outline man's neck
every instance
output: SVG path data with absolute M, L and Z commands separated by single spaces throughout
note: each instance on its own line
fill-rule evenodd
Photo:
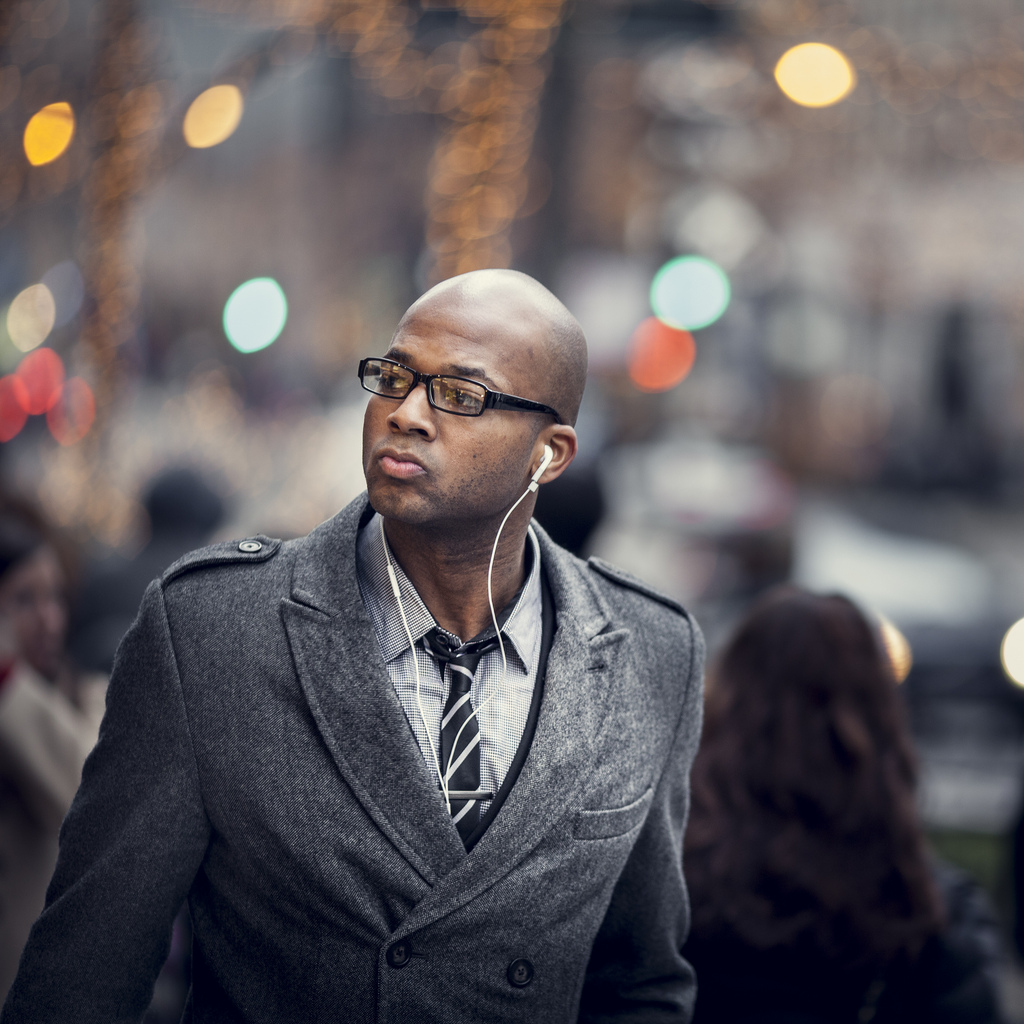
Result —
M 476 530 L 472 534 L 451 532 L 445 534 L 386 519 L 385 526 L 388 546 L 394 559 L 398 562 L 438 624 L 464 641 L 471 639 L 492 624 L 487 588 L 488 567 L 497 526 L 492 531 Z M 524 580 L 526 532 L 529 520 L 528 514 L 516 522 L 510 519 L 502 533 L 494 561 L 492 576 L 492 591 L 495 612 L 499 613 L 514 596 Z

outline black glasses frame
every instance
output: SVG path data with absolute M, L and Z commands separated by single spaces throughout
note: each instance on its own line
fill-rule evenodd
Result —
M 381 357 L 365 357 L 359 362 L 358 373 L 361 386 L 371 394 L 398 401 L 404 400 L 420 382 L 424 384 L 429 404 L 433 408 L 452 415 L 474 417 L 481 416 L 486 409 L 493 408 L 513 411 L 542 413 L 552 415 L 558 424 L 564 423 L 557 411 L 550 406 L 510 394 L 495 391 L 478 381 L 448 374 L 424 374 L 394 360 Z M 438 405 L 434 397 L 431 384 L 435 380 L 444 380 L 471 384 L 484 390 L 483 406 L 476 412 L 460 412 Z M 365 383 L 364 376 L 366 365 L 370 362 L 398 367 L 412 375 L 412 383 L 404 395 L 387 395 L 374 390 Z

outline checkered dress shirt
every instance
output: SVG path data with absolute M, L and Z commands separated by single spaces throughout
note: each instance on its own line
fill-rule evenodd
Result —
M 402 595 L 402 602 L 415 646 L 415 657 L 420 673 L 420 703 L 417 699 L 414 658 L 388 575 L 379 514 L 375 516 L 360 533 L 357 544 L 357 576 L 362 598 L 376 633 L 386 668 L 432 777 L 439 777 L 428 734 L 439 757 L 442 712 L 447 695 L 442 668 L 424 648 L 420 638 L 438 625 L 392 554 L 392 561 Z M 539 543 L 531 527 L 527 532 L 533 555 L 529 576 L 501 630 L 508 664 L 507 678 L 502 686 L 503 664 L 499 649 L 484 654 L 478 665 L 471 690 L 471 702 L 478 711 L 481 789 L 497 793 L 510 767 L 522 737 L 530 710 L 542 640 L 542 604 Z M 480 818 L 486 814 L 491 801 L 480 802 Z M 441 629 L 458 647 L 464 641 Z

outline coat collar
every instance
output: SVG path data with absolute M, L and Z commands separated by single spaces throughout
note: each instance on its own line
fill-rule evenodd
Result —
M 533 741 L 519 777 L 502 808 L 470 855 L 466 854 L 420 753 L 389 678 L 356 582 L 356 532 L 371 514 L 365 494 L 298 544 L 290 598 L 283 601 L 283 615 L 301 685 L 318 727 L 340 771 L 376 825 L 433 889 L 401 926 L 409 930 L 464 903 L 513 867 L 576 802 L 598 747 L 611 689 L 629 684 L 632 667 L 626 649 L 629 630 L 615 629 L 609 611 L 584 564 L 554 544 L 534 522 L 556 610 L 557 631 L 550 651 L 542 703 Z
M 372 623 L 367 614 L 358 588 L 356 565 L 356 534 L 372 513 L 364 494 L 297 544 L 290 597 L 283 602 L 282 613 L 298 677 L 315 722 L 343 777 L 381 831 L 431 886 L 466 855 L 461 840 L 447 818 L 443 800 L 428 772 L 384 665 Z

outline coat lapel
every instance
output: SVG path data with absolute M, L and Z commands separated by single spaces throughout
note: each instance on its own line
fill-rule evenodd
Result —
M 577 807 L 595 755 L 601 747 L 612 690 L 631 683 L 635 673 L 629 648 L 630 630 L 611 628 L 606 607 L 577 561 L 554 545 L 534 522 L 542 545 L 542 562 L 552 588 L 556 608 L 557 630 L 552 644 L 540 712 L 532 744 L 521 772 L 499 813 L 468 857 L 463 857 L 401 925 L 403 934 L 456 909 L 496 882 L 526 856 L 567 812 Z
M 382 661 L 375 633 L 358 590 L 355 556 L 357 531 L 368 510 L 365 495 L 308 536 L 297 551 L 290 598 L 282 601 L 282 614 L 299 680 L 314 721 L 343 778 L 374 822 L 432 889 L 401 924 L 403 934 L 466 903 L 510 871 L 565 814 L 578 807 L 606 726 L 614 691 L 633 685 L 635 675 L 628 629 L 615 629 L 604 603 L 579 562 L 554 544 L 534 522 L 554 599 L 557 623 L 535 735 L 519 776 L 498 815 L 468 856 L 431 778 Z
M 346 782 L 375 823 L 427 883 L 433 885 L 467 857 L 438 792 L 424 766 L 423 759 L 383 663 L 374 629 L 364 608 L 356 577 L 356 534 L 367 505 L 364 497 L 312 532 L 300 546 L 294 567 L 291 597 L 282 601 L 282 615 L 300 684 L 319 732 Z

